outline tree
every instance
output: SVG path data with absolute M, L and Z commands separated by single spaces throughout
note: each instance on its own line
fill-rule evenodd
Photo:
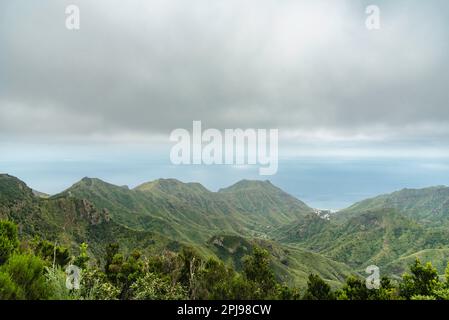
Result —
M 300 300 L 301 298 L 301 294 L 299 289 L 294 287 L 290 287 L 285 284 L 281 284 L 283 285 L 278 285 L 277 288 L 278 293 L 277 294 L 277 298 L 281 300 Z
M 346 279 L 345 284 L 341 290 L 338 294 L 338 299 L 343 300 L 370 300 L 370 290 L 366 286 L 365 282 L 358 278 L 359 277 L 351 276 Z
M 188 298 L 187 291 L 178 283 L 174 284 L 173 285 L 168 277 L 161 277 L 152 273 L 147 273 L 142 277 L 141 277 L 131 285 L 132 295 L 131 294 L 132 299 L 141 300 L 184 300 Z
M 275 278 L 274 273 L 270 266 L 270 260 L 268 251 L 261 248 L 255 247 L 251 256 L 246 256 L 244 259 L 244 273 L 247 279 L 257 284 L 261 292 L 263 298 L 268 298 L 273 295 L 276 289 L 276 282 Z
M 445 280 L 443 281 L 439 281 L 433 286 L 431 295 L 416 295 L 412 296 L 412 299 L 416 299 L 416 300 L 420 299 L 433 300 L 449 300 L 449 262 L 448 264 L 445 271 Z
M 141 259 L 141 254 L 139 250 L 135 250 L 127 257 L 120 253 L 116 253 L 111 257 L 112 253 L 117 252 L 118 246 L 114 245 L 110 247 L 110 251 L 107 253 L 106 266 L 106 275 L 111 282 L 120 289 L 120 299 L 128 299 L 130 292 L 130 287 L 134 281 L 143 275 L 143 271 L 144 265 Z
M 181 277 L 181 273 L 184 265 L 182 260 L 177 253 L 170 251 L 164 251 L 162 254 L 151 256 L 146 260 L 146 271 L 158 274 L 169 276 L 173 283 L 178 281 Z
M 310 274 L 308 279 L 307 288 L 303 298 L 305 300 L 334 300 L 335 296 L 332 291 L 330 286 L 318 275 Z
M 89 257 L 87 252 L 88 246 L 86 243 L 82 243 L 79 248 L 80 252 L 78 256 L 75 259 L 73 263 L 76 266 L 82 269 L 86 269 L 87 265 L 88 260 L 89 262 Z
M 94 267 L 90 267 L 85 270 L 83 270 L 81 280 L 80 291 L 80 295 L 83 299 L 90 300 L 114 300 L 119 298 L 120 293 L 120 289 L 108 281 L 106 275 L 100 270 Z
M 378 290 L 374 290 L 375 298 L 374 296 L 373 300 L 394 300 L 398 299 L 398 295 L 399 295 L 397 287 L 389 278 L 385 276 L 381 278 L 380 287 Z M 373 290 L 370 291 L 373 292 Z
M 120 253 L 119 252 L 119 244 L 117 243 L 110 243 L 112 244 L 108 244 L 106 248 L 105 267 L 105 271 L 106 275 L 109 275 L 111 271 L 110 272 L 110 267 L 116 254 Z
M 14 300 L 23 298 L 23 293 L 17 285 L 12 281 L 11 277 L 8 273 L 4 272 L 0 272 L 0 300 Z
M 13 223 L 9 221 L 0 221 L 0 265 L 5 263 L 12 253 L 18 248 L 19 244 L 17 226 Z
M 249 280 L 244 276 L 239 273 L 235 273 L 235 276 L 231 278 L 230 287 L 230 291 L 228 299 L 237 300 L 247 300 L 262 299 L 264 298 L 267 299 L 271 297 L 264 296 L 259 287 L 254 281 Z
M 65 267 L 69 262 L 71 257 L 68 248 L 61 246 L 56 245 L 49 241 L 36 238 L 33 242 L 33 249 L 34 253 L 43 259 L 49 262 L 53 265 L 53 263 L 58 266 Z
M 433 267 L 431 263 L 422 264 L 419 259 L 416 259 L 414 263 L 410 268 L 410 274 L 407 273 L 403 275 L 403 281 L 400 285 L 400 295 L 406 299 L 410 299 L 414 296 L 430 296 L 435 288 L 438 286 L 439 280 L 437 270 Z
M 189 296 L 192 299 L 198 299 L 198 287 L 199 285 L 198 280 L 198 276 L 201 272 L 204 266 L 204 262 L 193 248 L 189 247 L 184 247 L 181 252 L 179 256 L 182 265 L 179 276 L 179 281 L 184 287 L 188 288 Z
M 234 270 L 225 266 L 224 263 L 211 258 L 204 264 L 204 268 L 200 272 L 198 276 L 198 286 L 197 290 L 199 299 L 212 299 L 216 300 L 233 299 L 232 295 L 233 293 L 232 284 L 232 280 L 235 275 Z
M 20 299 L 35 300 L 47 299 L 51 297 L 51 292 L 50 288 L 47 284 L 44 272 L 45 262 L 40 258 L 33 255 L 24 255 L 14 254 L 8 259 L 7 263 L 0 268 L 0 272 L 8 274 L 12 283 L 17 287 L 18 297 Z M 5 283 L 9 283 L 5 276 L 3 276 Z

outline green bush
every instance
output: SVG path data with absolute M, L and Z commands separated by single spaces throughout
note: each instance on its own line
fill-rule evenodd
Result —
M 0 221 L 0 265 L 6 262 L 10 255 L 18 248 L 19 244 L 17 226 L 13 223 L 9 221 Z
M 400 291 L 401 295 L 407 299 L 409 299 L 415 296 L 428 296 L 432 294 L 433 290 L 438 287 L 439 279 L 437 270 L 433 267 L 431 263 L 423 265 L 418 258 L 410 268 L 410 274 L 403 274 L 403 280 L 400 286 Z
M 188 299 L 187 291 L 179 284 L 174 284 L 170 282 L 168 277 L 163 278 L 159 276 L 152 273 L 147 273 L 131 285 L 132 294 L 132 298 L 138 300 L 175 300 Z
M 5 272 L 0 272 L 0 300 L 12 300 L 23 299 L 23 293 L 18 287 L 12 280 L 9 274 Z
M 81 277 L 80 292 L 81 299 L 90 300 L 115 300 L 119 298 L 120 293 L 120 289 L 115 286 L 109 282 L 105 274 L 100 270 L 96 268 L 87 268 L 81 273 Z
M 22 293 L 17 298 L 31 300 L 49 299 L 51 296 L 51 291 L 50 287 L 46 281 L 44 270 L 45 265 L 43 260 L 33 255 L 27 255 L 13 254 L 8 260 L 0 269 L 0 272 L 8 274 L 13 284 L 18 288 L 18 292 Z
M 311 274 L 308 279 L 308 286 L 305 294 L 303 298 L 305 300 L 334 300 L 335 296 L 330 287 L 321 277 L 317 275 Z

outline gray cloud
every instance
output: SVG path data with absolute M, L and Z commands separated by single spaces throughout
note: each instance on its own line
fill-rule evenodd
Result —
M 25 1 L 2 1 L 0 38 L 3 52 L 0 58 L 3 88 L 0 92 L 0 134 L 11 136 L 79 136 L 88 139 L 94 135 L 149 135 L 166 134 L 175 128 L 191 126 L 192 120 L 202 120 L 205 126 L 223 128 L 246 127 L 275 127 L 287 132 L 290 138 L 326 139 L 330 137 L 359 141 L 374 139 L 447 139 L 449 132 L 448 89 L 449 77 L 448 32 L 449 5 L 443 1 L 376 1 L 381 10 L 382 29 L 369 32 L 364 26 L 366 1 L 325 1 L 223 0 L 211 2 L 207 0 L 185 1 L 180 0 L 124 1 L 69 1 L 44 0 L 38 4 Z M 65 6 L 70 3 L 78 4 L 81 10 L 81 31 L 71 32 L 64 28 Z

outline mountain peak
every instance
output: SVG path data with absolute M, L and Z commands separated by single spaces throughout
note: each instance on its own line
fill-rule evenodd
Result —
M 204 186 L 199 183 L 192 182 L 186 183 L 176 179 L 170 178 L 166 179 L 161 178 L 156 180 L 144 183 L 134 188 L 136 190 L 146 192 L 159 190 L 164 192 L 181 191 L 211 192 L 204 187 Z
M 17 178 L 13 176 L 6 174 L 0 174 L 0 203 L 5 202 L 12 202 L 10 201 L 29 199 L 33 198 L 34 196 L 32 189 L 27 186 L 24 182 Z
M 117 186 L 106 182 L 98 178 L 95 178 L 85 177 L 80 180 L 64 191 L 59 194 L 53 196 L 53 197 L 57 197 L 63 195 L 72 194 L 72 192 L 76 192 L 79 191 L 83 193 L 95 189 L 102 189 L 121 188 Z
M 219 192 L 234 192 L 246 190 L 263 189 L 273 189 L 280 190 L 275 186 L 268 180 L 251 180 L 243 179 L 232 185 L 228 187 L 220 189 Z
M 87 184 L 92 184 L 96 182 L 102 183 L 106 183 L 100 179 L 96 178 L 92 178 L 85 176 L 87 177 L 83 177 L 79 182 L 81 182 Z

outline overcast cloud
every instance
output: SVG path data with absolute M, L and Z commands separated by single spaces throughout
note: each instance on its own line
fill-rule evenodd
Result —
M 449 57 L 448 53 L 449 25 L 449 3 L 445 1 L 321 1 L 235 0 L 67 1 L 6 1 L 0 3 L 0 134 L 2 138 L 47 141 L 54 139 L 88 141 L 94 138 L 133 141 L 158 137 L 166 138 L 172 129 L 191 126 L 193 120 L 202 120 L 205 127 L 226 128 L 279 128 L 282 139 L 293 144 L 300 142 L 321 143 L 327 146 L 335 142 L 368 147 L 374 144 L 394 146 L 398 143 L 410 149 L 430 143 L 437 148 L 449 144 Z M 68 31 L 65 27 L 65 5 L 78 4 L 81 11 L 81 31 Z M 377 4 L 381 10 L 381 30 L 371 32 L 365 28 L 365 9 L 368 4 Z

